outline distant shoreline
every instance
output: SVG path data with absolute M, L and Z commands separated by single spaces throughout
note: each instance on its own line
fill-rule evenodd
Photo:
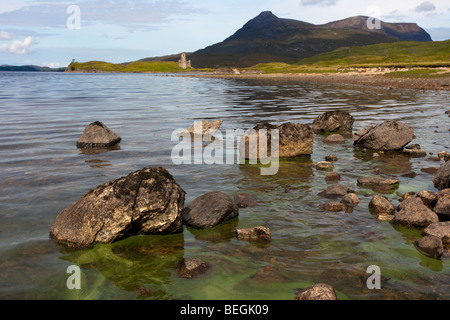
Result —
M 369 86 L 380 87 L 388 89 L 404 89 L 427 90 L 450 91 L 450 77 L 436 78 L 413 78 L 387 77 L 382 74 L 373 74 L 337 73 L 311 74 L 302 73 L 304 74 L 202 74 L 180 75 L 173 75 L 176 77 L 192 77 L 213 78 L 234 79 L 257 80 L 269 80 L 272 82 L 313 82 L 324 83 L 345 84 Z

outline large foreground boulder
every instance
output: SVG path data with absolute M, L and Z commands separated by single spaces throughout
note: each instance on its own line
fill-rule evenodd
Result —
M 303 124 L 285 123 L 280 126 L 268 124 L 259 124 L 249 131 L 240 139 L 239 150 L 241 157 L 248 160 L 255 160 L 275 156 L 276 148 L 271 145 L 274 142 L 279 144 L 278 151 L 279 158 L 289 158 L 304 155 L 311 155 L 313 152 L 313 144 L 314 134 L 310 126 Z M 279 140 L 272 139 L 272 130 L 278 130 L 279 134 Z
M 185 207 L 182 212 L 185 224 L 196 229 L 210 229 L 221 223 L 229 220 L 238 216 L 239 212 L 238 207 L 230 197 L 224 193 L 219 191 L 212 191 L 197 198 Z
M 184 206 L 185 193 L 166 169 L 160 168 L 148 168 L 134 172 L 127 176 L 102 185 L 90 191 L 79 200 L 64 210 L 57 216 L 50 229 L 50 236 L 58 242 L 74 247 L 86 247 L 96 243 L 110 243 L 133 235 L 164 234 L 181 233 L 183 229 L 182 210 Z
M 121 137 L 109 129 L 106 125 L 99 121 L 97 121 L 90 124 L 85 128 L 83 133 L 79 139 L 76 144 L 78 148 L 92 148 L 111 147 L 116 145 L 121 142 Z
M 440 168 L 436 174 L 433 180 L 434 186 L 439 190 L 445 189 L 446 188 L 450 188 L 450 161 L 446 161 Z
M 411 126 L 395 120 L 388 120 L 378 125 L 369 127 L 354 133 L 354 145 L 358 147 L 383 151 L 392 151 L 401 150 L 413 140 L 414 136 L 414 131 Z
M 351 132 L 353 127 L 354 119 L 349 113 L 341 111 L 329 111 L 317 117 L 314 121 L 312 127 L 315 133 L 328 132 L 345 132 L 343 131 Z

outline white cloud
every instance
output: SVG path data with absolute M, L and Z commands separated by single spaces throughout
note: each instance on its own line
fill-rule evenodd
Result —
M 429 1 L 425 1 L 418 5 L 415 9 L 416 12 L 425 12 L 432 11 L 436 10 L 436 8 L 434 4 Z
M 13 38 L 15 36 L 12 33 L 1 30 L 0 31 L 0 39 L 9 40 Z
M 306 6 L 313 6 L 317 5 L 322 6 L 334 6 L 336 5 L 338 0 L 301 0 L 300 3 L 301 5 Z
M 0 51 L 9 53 L 21 55 L 30 52 L 31 48 L 31 46 L 34 42 L 34 38 L 31 36 L 27 36 L 23 41 L 17 40 L 12 41 L 10 44 L 5 43 L 0 45 Z

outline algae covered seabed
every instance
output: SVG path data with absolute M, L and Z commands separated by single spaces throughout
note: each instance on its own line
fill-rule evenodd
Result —
M 191 126 L 195 120 L 223 119 L 222 129 L 250 129 L 260 122 L 279 124 L 289 121 L 310 124 L 318 115 L 330 110 L 349 111 L 355 118 L 354 130 L 395 118 L 414 127 L 416 138 L 414 142 L 435 156 L 442 150 L 449 150 L 449 117 L 443 113 L 450 108 L 450 92 L 391 89 L 364 86 L 307 82 L 273 82 L 254 79 L 222 79 L 162 76 L 146 74 L 62 74 L 0 73 L 0 116 L 2 120 L 0 143 L 0 293 L 1 299 L 207 299 L 294 300 L 296 290 L 319 282 L 333 285 L 340 299 L 448 299 L 450 290 L 450 261 L 427 258 L 416 250 L 412 243 L 421 236 L 419 231 L 391 225 L 369 214 L 368 204 L 375 191 L 358 186 L 356 180 L 379 169 L 381 176 L 400 179 L 399 189 L 385 195 L 396 205 L 401 193 L 433 190 L 432 175 L 420 170 L 442 164 L 431 157 L 411 158 L 404 155 L 385 153 L 376 158 L 353 147 L 351 139 L 342 144 L 323 144 L 323 135 L 315 135 L 314 152 L 311 157 L 281 161 L 278 175 L 262 177 L 258 166 L 233 164 L 225 165 L 173 165 L 170 151 L 178 143 L 170 140 L 174 130 Z M 209 191 L 220 190 L 232 196 L 240 192 L 253 193 L 259 200 L 258 206 L 240 209 L 239 217 L 210 230 L 185 229 L 181 234 L 166 236 L 139 236 L 108 245 L 99 245 L 83 250 L 66 249 L 49 240 L 48 231 L 57 214 L 94 187 L 143 168 L 164 165 L 186 192 L 186 203 Z M 334 169 L 342 175 L 341 183 L 348 185 L 362 201 L 351 213 L 322 211 L 319 206 L 330 201 L 317 195 L 329 185 L 324 178 L 327 171 L 313 169 L 309 164 L 323 160 L 328 153 L 339 157 Z M 75 143 L 85 126 L 94 121 L 102 121 L 123 138 L 120 147 L 103 153 L 84 153 L 76 148 Z M 184 257 L 198 257 L 212 265 L 208 273 L 193 279 L 181 279 L 176 274 L 175 263 Z M 231 231 L 259 225 L 269 226 L 273 237 L 269 245 L 236 240 Z M 66 285 L 68 267 L 75 264 L 82 268 L 81 290 L 69 290 Z M 380 290 L 368 290 L 366 269 L 372 265 L 380 266 L 383 281 Z M 417 174 L 413 179 L 402 175 L 413 171 Z M 271 271 L 265 277 L 262 268 Z

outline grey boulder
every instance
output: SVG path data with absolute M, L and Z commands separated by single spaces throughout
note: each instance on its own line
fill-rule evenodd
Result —
M 59 213 L 50 228 L 50 237 L 59 243 L 72 247 L 86 247 L 98 243 L 111 243 L 133 235 L 166 234 L 179 233 L 183 231 L 183 222 L 181 213 L 184 205 L 185 193 L 166 169 L 160 167 L 143 169 L 111 182 L 102 185 L 85 194 L 81 199 Z
M 388 120 L 375 126 L 368 127 L 362 130 L 355 132 L 354 139 L 354 145 L 358 147 L 383 151 L 393 151 L 402 149 L 412 141 L 414 137 L 414 131 L 411 126 L 395 120 Z
M 97 121 L 88 125 L 84 130 L 81 136 L 78 140 L 76 144 L 78 148 L 88 148 L 107 147 L 111 147 L 116 145 L 121 142 L 121 137 L 109 129 L 106 125 L 99 121 Z
M 450 188 L 450 161 L 447 161 L 440 167 L 433 180 L 434 186 L 439 190 L 445 189 L 446 188 Z
M 355 120 L 348 112 L 340 111 L 328 111 L 321 115 L 316 118 L 313 123 L 312 127 L 315 133 L 328 132 L 341 132 L 345 131 L 352 132 L 353 124 Z
M 196 229 L 209 229 L 214 227 L 221 223 L 229 220 L 238 216 L 239 212 L 238 207 L 230 197 L 224 193 L 219 191 L 214 191 L 205 194 L 195 199 L 184 208 L 182 212 L 184 222 L 186 225 Z

